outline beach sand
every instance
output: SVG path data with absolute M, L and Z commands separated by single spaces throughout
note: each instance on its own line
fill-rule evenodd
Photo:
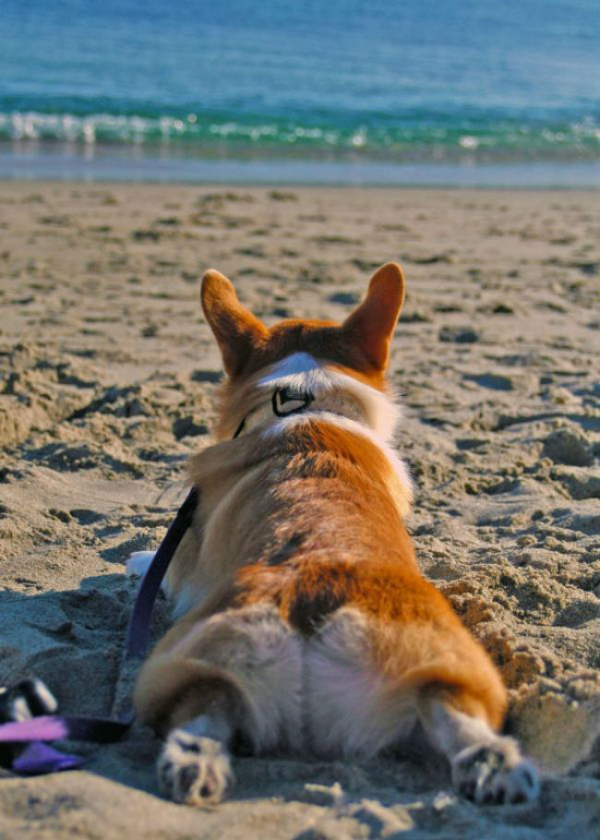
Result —
M 0 185 L 0 441 L 0 683 L 33 673 L 48 682 L 66 712 L 107 715 L 121 704 L 129 683 L 118 678 L 123 637 L 137 583 L 125 577 L 123 564 L 130 551 L 156 548 L 185 492 L 185 460 L 210 442 L 211 400 L 220 378 L 220 358 L 197 301 L 202 271 L 212 265 L 232 278 L 244 302 L 268 322 L 291 316 L 343 319 L 363 294 L 373 269 L 389 259 L 403 263 L 408 294 L 394 345 L 390 379 L 406 405 L 396 444 L 409 463 L 418 489 L 409 525 L 424 572 L 441 588 L 499 665 L 512 695 L 507 730 L 517 735 L 545 772 L 541 800 L 536 804 L 479 808 L 453 795 L 446 766 L 437 758 L 390 757 L 362 765 L 272 757 L 236 760 L 237 787 L 232 799 L 213 811 L 195 811 L 163 801 L 158 794 L 153 765 L 159 744 L 149 731 L 136 727 L 122 743 L 91 750 L 84 770 L 26 780 L 3 771 L 0 783 L 0 836 L 6 838 L 178 838 L 344 840 L 348 838 L 436 838 L 537 840 L 598 838 L 600 818 L 600 518 L 598 340 L 598 201 L 593 192 L 214 188 L 179 186 L 6 183 Z M 169 615 L 162 600 L 157 609 L 156 633 L 164 631 Z

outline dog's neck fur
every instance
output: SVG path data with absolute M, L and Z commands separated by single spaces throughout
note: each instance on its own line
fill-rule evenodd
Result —
M 383 452 L 397 476 L 403 488 L 402 515 L 408 514 L 413 495 L 413 486 L 407 466 L 392 447 L 391 442 L 401 414 L 399 405 L 387 394 L 362 382 L 325 361 L 320 361 L 305 353 L 299 352 L 285 358 L 267 370 L 263 370 L 258 377 L 248 384 L 236 406 L 230 405 L 235 416 L 228 418 L 230 437 L 237 426 L 237 436 L 256 431 L 265 436 L 277 435 L 291 430 L 295 424 L 311 421 L 327 422 L 354 434 L 366 437 Z M 273 394 L 279 389 L 287 389 L 293 393 L 313 395 L 310 404 L 298 411 L 292 410 L 288 416 L 277 415 L 272 408 Z
M 400 415 L 399 408 L 388 395 L 340 371 L 325 362 L 321 362 L 308 354 L 299 352 L 285 358 L 263 373 L 253 385 L 253 405 L 245 415 L 242 434 L 260 426 L 268 427 L 276 424 L 283 418 L 272 409 L 272 398 L 275 391 L 285 389 L 297 393 L 311 395 L 311 401 L 301 412 L 292 408 L 290 418 L 305 419 L 330 419 L 350 420 L 375 435 L 380 445 L 388 445 L 392 438 Z
M 366 424 L 365 411 L 355 398 L 349 394 L 325 390 L 315 396 L 313 392 L 304 387 L 294 392 L 277 411 L 275 407 L 277 397 L 281 394 L 285 394 L 290 389 L 289 385 L 278 385 L 274 388 L 269 389 L 266 401 L 252 409 L 243 419 L 234 436 L 236 437 L 249 432 L 260 426 L 270 429 L 278 420 L 293 417 L 300 419 L 323 419 L 324 415 L 353 420 L 357 423 Z

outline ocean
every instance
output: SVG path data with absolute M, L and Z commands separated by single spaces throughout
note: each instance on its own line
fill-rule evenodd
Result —
M 596 185 L 600 133 L 598 56 L 599 34 L 597 0 L 327 0 L 221 0 L 217 2 L 158 0 L 0 0 L 0 177 L 112 178 L 130 180 L 226 180 L 321 183 L 449 183 L 517 185 Z

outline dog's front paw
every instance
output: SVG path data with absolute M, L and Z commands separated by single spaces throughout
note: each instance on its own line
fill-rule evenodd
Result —
M 522 757 L 515 742 L 508 738 L 502 738 L 489 745 L 478 745 L 467 748 L 457 755 L 452 764 L 453 781 L 459 793 L 479 804 L 490 804 L 532 802 L 539 794 L 539 777 L 538 772 L 533 763 Z
M 165 744 L 157 765 L 159 783 L 163 793 L 175 802 L 194 806 L 213 805 L 220 803 L 233 785 L 234 779 L 228 752 L 221 742 L 207 737 L 200 737 L 179 729 L 170 734 Z
M 152 551 L 138 551 L 130 554 L 126 561 L 126 574 L 131 577 L 136 576 L 142 577 L 145 575 L 153 561 L 156 552 Z

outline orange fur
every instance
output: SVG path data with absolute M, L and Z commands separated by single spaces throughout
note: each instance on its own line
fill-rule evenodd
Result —
M 294 353 L 309 354 L 330 369 L 383 393 L 391 338 L 405 293 L 401 268 L 391 263 L 374 274 L 366 299 L 342 325 L 325 322 L 288 320 L 268 329 L 241 305 L 230 282 L 215 270 L 206 273 L 202 289 L 203 310 L 220 346 L 229 378 L 220 397 L 219 442 L 191 459 L 190 475 L 202 498 L 193 527 L 180 546 L 167 576 L 171 596 L 187 610 L 163 638 L 142 670 L 134 694 L 139 717 L 165 733 L 200 714 L 202 721 L 219 704 L 231 730 L 241 729 L 258 750 L 277 746 L 305 750 L 296 731 L 302 718 L 310 752 L 370 755 L 413 731 L 420 716 L 428 733 L 435 730 L 437 705 L 499 730 L 506 711 L 506 689 L 485 650 L 465 629 L 444 597 L 421 576 L 402 517 L 411 496 L 385 449 L 357 425 L 316 415 L 277 427 L 271 435 L 261 425 L 232 441 L 232 430 L 261 400 L 260 375 Z M 339 695 L 336 680 L 355 687 Z M 302 682 L 305 669 L 311 673 L 309 690 Z
M 391 338 L 404 298 L 404 280 L 399 266 L 389 264 L 378 271 L 372 279 L 367 300 L 341 325 L 326 321 L 289 319 L 278 323 L 268 330 L 239 302 L 232 285 L 221 273 L 211 270 L 205 273 L 202 290 L 202 306 L 223 354 L 225 369 L 237 385 L 240 378 L 248 376 L 295 352 L 301 351 L 330 361 L 350 369 L 365 379 L 374 387 L 383 388 Z

